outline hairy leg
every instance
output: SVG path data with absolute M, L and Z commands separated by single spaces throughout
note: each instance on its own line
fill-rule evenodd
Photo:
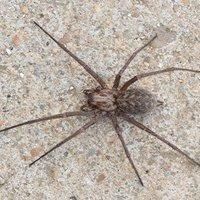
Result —
M 11 129 L 15 129 L 14 128 L 26 125 L 40 122 L 54 119 L 63 118 L 74 116 L 84 116 L 88 114 L 89 113 L 85 113 L 80 111 L 76 111 L 72 112 L 67 112 L 63 113 L 50 116 L 45 117 L 32 120 L 28 121 L 12 126 L 8 127 L 4 129 L 0 130 L 0 132 L 3 132 Z
M 118 124 L 118 123 L 117 119 L 115 115 L 113 115 L 109 118 L 111 118 L 113 125 L 114 128 L 121 142 L 124 149 L 126 155 L 129 161 L 137 176 L 142 186 L 144 186 L 141 178 L 140 177 L 140 176 L 136 167 L 134 164 L 129 151 L 127 147 L 126 148 L 126 144 L 122 135 L 122 132 Z
M 146 127 L 142 124 L 136 121 L 133 117 L 129 117 L 128 115 L 123 113 L 124 114 L 121 114 L 125 120 L 131 123 L 141 129 L 145 131 L 158 139 L 169 146 L 173 149 L 181 154 L 194 163 L 200 167 L 200 163 L 199 163 L 185 153 L 176 146 L 165 139 L 154 132 L 148 128 Z
M 95 72 L 83 61 L 76 56 L 69 50 L 66 48 L 64 44 L 62 44 L 57 40 L 50 34 L 44 29 L 36 22 L 34 20 L 34 24 L 36 25 L 46 34 L 55 42 L 57 43 L 59 47 L 60 47 L 67 53 L 75 60 L 90 74 L 103 88 L 107 87 L 106 84 L 100 76 Z
M 152 42 L 157 36 L 157 34 L 152 38 L 145 44 L 141 47 L 135 51 L 133 53 L 130 57 L 126 62 L 125 64 L 120 70 L 116 76 L 114 82 L 113 88 L 117 89 L 119 85 L 121 77 L 123 73 L 134 58 L 138 53 Z
M 129 86 L 135 82 L 141 79 L 146 77 L 155 75 L 167 72 L 174 71 L 185 71 L 197 73 L 200 73 L 200 71 L 199 70 L 195 70 L 183 68 L 179 68 L 171 67 L 172 68 L 167 68 L 163 70 L 154 71 L 152 72 L 144 73 L 137 75 L 130 79 L 126 82 L 124 84 L 120 90 L 122 92 L 126 91 Z
M 30 164 L 29 163 L 29 167 L 36 163 L 38 161 L 45 156 L 54 150 L 70 140 L 83 132 L 88 128 L 94 124 L 96 123 L 99 118 L 100 117 L 93 116 L 92 120 L 91 120 L 79 129 L 74 133 L 68 137 L 64 139 L 64 140 L 60 142 L 45 153 L 37 159 Z

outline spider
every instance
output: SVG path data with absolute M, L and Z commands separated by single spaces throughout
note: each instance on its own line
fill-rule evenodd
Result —
M 132 159 L 129 151 L 124 140 L 121 129 L 118 122 L 118 117 L 124 118 L 124 120 L 145 131 L 149 134 L 156 138 L 187 158 L 189 160 L 200 167 L 200 163 L 192 158 L 179 148 L 139 122 L 135 120 L 134 115 L 143 113 L 147 113 L 155 107 L 163 103 L 157 99 L 152 94 L 145 90 L 140 88 L 129 88 L 132 84 L 143 78 L 160 74 L 167 72 L 181 71 L 185 71 L 197 73 L 200 73 L 200 71 L 196 70 L 189 69 L 183 68 L 177 68 L 173 67 L 155 71 L 151 72 L 143 73 L 135 76 L 127 81 L 120 87 L 119 86 L 122 75 L 136 55 L 143 49 L 149 45 L 157 36 L 157 34 L 153 37 L 145 44 L 141 47 L 132 53 L 132 54 L 125 64 L 120 70 L 116 76 L 112 87 L 108 87 L 104 80 L 95 72 L 83 61 L 75 55 L 63 44 L 62 44 L 36 22 L 34 20 L 34 24 L 38 27 L 56 43 L 60 47 L 76 61 L 98 82 L 99 86 L 95 88 L 82 91 L 85 95 L 87 102 L 84 106 L 81 107 L 79 111 L 67 112 L 50 116 L 35 119 L 28 121 L 12 126 L 6 128 L 0 131 L 1 132 L 7 131 L 17 127 L 49 120 L 61 118 L 65 118 L 73 116 L 87 116 L 92 118 L 79 129 L 71 135 L 60 142 L 31 163 L 28 165 L 31 166 L 42 158 L 54 150 L 78 135 L 82 133 L 91 126 L 95 124 L 100 118 L 105 117 L 109 118 L 116 132 L 124 150 L 125 154 L 129 161 L 132 167 L 136 174 L 141 185 L 144 186 L 143 182 L 135 165 Z

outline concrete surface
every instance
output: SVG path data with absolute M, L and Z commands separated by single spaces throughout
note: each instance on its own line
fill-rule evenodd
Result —
M 66 111 L 78 110 L 84 98 L 82 91 L 97 85 L 93 79 L 75 62 L 42 32 L 32 24 L 32 20 L 36 20 L 57 38 L 64 43 L 104 78 L 111 85 L 116 73 L 134 50 L 142 45 L 149 38 L 157 32 L 159 37 L 156 41 L 137 56 L 124 75 L 123 81 L 138 73 L 161 69 L 172 66 L 199 69 L 200 49 L 199 15 L 200 5 L 199 0 L 153 0 L 89 1 L 69 0 L 52 1 L 1 0 L 0 19 L 0 129 L 30 119 Z M 128 147 L 146 187 L 141 187 L 134 172 L 126 158 L 116 135 L 109 121 L 105 119 L 89 129 L 86 133 L 64 145 L 30 168 L 28 164 L 56 143 L 82 125 L 87 119 L 83 117 L 75 117 L 65 120 L 59 120 L 27 126 L 0 134 L 0 200 L 27 200 L 31 199 L 66 200 L 161 200 L 195 200 L 200 199 L 200 169 L 169 148 L 140 130 L 120 120 Z M 200 75 L 184 72 L 177 72 L 144 79 L 137 84 L 156 94 L 159 99 L 165 102 L 164 106 L 157 108 L 148 115 L 140 117 L 141 121 L 149 127 L 178 146 L 200 162 Z

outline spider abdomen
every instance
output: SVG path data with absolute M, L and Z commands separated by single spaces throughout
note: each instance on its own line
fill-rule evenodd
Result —
M 134 89 L 127 90 L 124 94 L 124 95 L 119 98 L 118 101 L 118 107 L 125 112 L 132 114 L 142 114 L 148 112 L 154 108 L 156 106 L 157 102 L 155 98 L 151 93 L 146 90 L 139 88 L 132 88 Z

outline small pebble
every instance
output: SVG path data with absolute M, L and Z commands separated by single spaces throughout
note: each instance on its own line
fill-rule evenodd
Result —
M 65 157 L 67 157 L 69 153 L 67 150 L 64 154 Z
M 147 62 L 144 62 L 144 64 L 147 68 L 148 67 L 151 65 Z
M 24 75 L 25 74 L 21 73 L 19 74 L 22 79 L 24 76 Z
M 189 2 L 189 0 L 182 0 L 183 5 L 184 4 L 188 4 Z
M 19 46 L 20 42 L 20 39 L 18 35 L 16 35 L 12 38 L 12 42 L 13 42 L 15 46 Z
M 5 121 L 0 121 L 0 126 L 4 125 L 5 123 Z
M 54 167 L 49 170 L 49 174 L 53 180 L 57 180 L 59 175 L 58 169 L 55 167 Z
M 106 177 L 104 174 L 100 174 L 97 178 L 98 179 L 96 179 L 98 183 L 102 182 Z
M 6 51 L 7 54 L 10 55 L 12 54 L 11 50 L 7 48 Z
M 36 157 L 40 154 L 42 154 L 40 153 L 44 150 L 43 149 L 42 147 L 36 147 L 32 149 L 31 148 L 30 155 L 31 153 L 31 157 Z
M 69 89 L 70 91 L 74 90 L 74 87 L 72 86 L 71 85 Z
M 27 12 L 29 11 L 27 6 L 26 5 L 22 5 L 20 8 L 21 12 L 25 14 L 29 13 Z

